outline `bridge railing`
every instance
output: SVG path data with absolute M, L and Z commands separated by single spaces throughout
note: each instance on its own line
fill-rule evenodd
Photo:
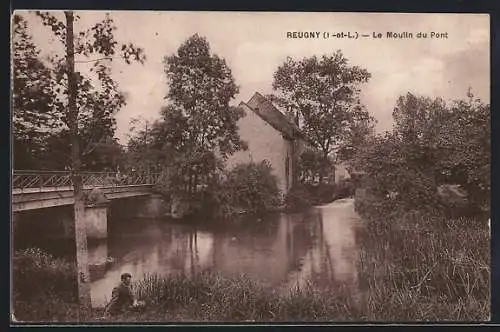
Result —
M 97 187 L 154 184 L 159 180 L 160 173 L 152 173 L 132 172 L 128 173 L 108 172 L 80 172 L 84 186 Z M 14 171 L 12 181 L 12 188 L 17 189 L 56 187 L 68 187 L 72 186 L 71 172 L 67 171 L 26 171 Z

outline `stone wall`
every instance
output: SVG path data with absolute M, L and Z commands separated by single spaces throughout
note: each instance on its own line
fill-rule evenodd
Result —
M 291 185 L 292 163 L 292 146 L 291 142 L 283 137 L 282 134 L 256 114 L 243 103 L 239 106 L 245 111 L 245 116 L 238 121 L 240 138 L 248 143 L 248 150 L 237 152 L 231 156 L 227 162 L 227 168 L 232 168 L 239 163 L 247 163 L 252 161 L 257 163 L 266 159 L 271 163 L 274 173 L 278 180 L 278 186 L 282 192 L 286 192 Z M 286 175 L 286 159 L 288 155 L 290 168 L 288 182 Z

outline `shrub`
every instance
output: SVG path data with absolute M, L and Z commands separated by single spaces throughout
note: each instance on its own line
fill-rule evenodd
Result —
M 293 186 L 287 194 L 285 200 L 286 208 L 292 210 L 298 210 L 310 207 L 315 204 L 315 199 L 311 193 L 310 186 L 303 184 L 298 184 L 300 185 Z
M 12 265 L 12 277 L 13 283 L 12 294 L 14 309 L 17 319 L 25 321 L 50 321 L 67 320 L 74 311 L 70 307 L 75 305 L 77 300 L 77 288 L 76 271 L 75 266 L 61 259 L 54 258 L 53 256 L 37 248 L 30 248 L 28 249 L 16 251 L 13 256 Z
M 50 293 L 57 293 L 71 300 L 76 293 L 76 281 L 75 266 L 61 259 L 54 258 L 53 256 L 37 248 L 28 248 L 30 249 L 19 250 L 14 253 L 12 262 L 13 272 L 13 290 L 16 297 L 22 300 L 27 300 L 41 296 L 45 296 Z
M 269 162 L 266 160 L 260 163 L 256 163 L 252 162 L 243 164 L 239 164 L 229 171 L 225 173 L 223 177 L 212 183 L 206 189 L 202 206 L 211 210 L 212 214 L 219 216 L 229 216 L 244 212 L 247 213 L 260 213 L 274 209 L 280 205 L 280 192 L 277 183 L 277 179 L 272 173 L 272 168 Z
M 233 191 L 229 187 L 225 181 L 220 181 L 209 184 L 209 185 L 204 193 L 200 210 L 207 215 L 213 217 L 219 218 L 219 217 L 223 218 L 232 216 L 236 215 L 242 211 L 242 209 L 237 207 L 234 201 L 233 194 L 232 196 Z
M 285 202 L 288 209 L 293 210 L 308 208 L 314 205 L 330 203 L 335 200 L 350 197 L 354 195 L 354 184 L 349 180 L 343 180 L 336 184 L 325 183 L 315 184 L 306 184 L 302 183 L 292 187 L 286 196 Z

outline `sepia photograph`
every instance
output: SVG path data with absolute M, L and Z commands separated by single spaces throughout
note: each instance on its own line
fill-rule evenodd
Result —
M 32 10 L 15 10 L 11 15 L 11 251 L 10 314 L 12 323 L 204 323 L 475 322 L 489 321 L 491 300 L 490 221 L 491 209 L 490 18 L 488 14 L 303 12 Z

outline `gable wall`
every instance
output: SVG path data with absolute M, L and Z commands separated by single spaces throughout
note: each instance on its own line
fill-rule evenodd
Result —
M 287 192 L 287 182 L 285 170 L 285 160 L 288 152 L 290 160 L 290 175 L 292 171 L 291 154 L 291 143 L 282 137 L 281 133 L 275 129 L 251 110 L 248 106 L 242 103 L 240 106 L 245 112 L 245 116 L 238 121 L 239 132 L 241 139 L 245 141 L 248 145 L 248 151 L 238 151 L 230 157 L 227 162 L 227 167 L 232 168 L 239 163 L 246 163 L 251 161 L 258 162 L 267 159 L 271 164 L 273 169 L 273 173 L 277 176 L 279 189 L 283 192 Z M 291 181 L 288 185 L 291 186 Z

